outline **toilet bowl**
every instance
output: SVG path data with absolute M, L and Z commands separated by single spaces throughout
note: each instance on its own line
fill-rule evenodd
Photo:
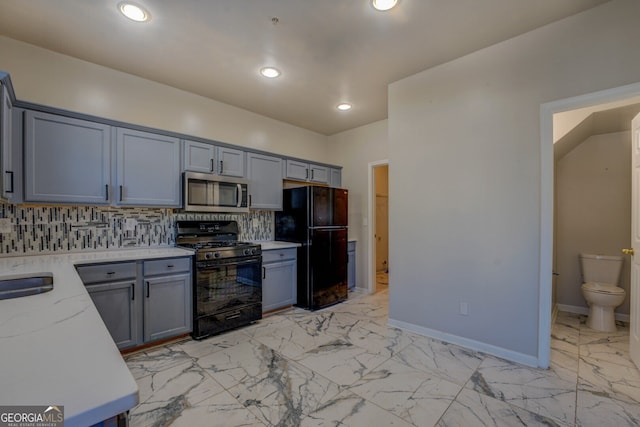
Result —
M 581 287 L 583 296 L 589 306 L 589 313 L 587 321 L 587 326 L 592 329 L 605 332 L 611 332 L 616 331 L 615 316 L 614 309 L 623 303 L 626 297 L 626 291 L 618 286 L 624 260 L 623 257 L 586 254 L 580 254 L 580 262 L 583 279 L 583 283 Z

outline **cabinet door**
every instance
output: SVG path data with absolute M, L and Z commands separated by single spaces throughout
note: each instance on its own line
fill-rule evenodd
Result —
M 144 287 L 144 341 L 148 342 L 183 334 L 191 331 L 192 319 L 191 275 L 186 273 L 177 275 L 145 278 Z
M 119 349 L 123 349 L 132 347 L 138 344 L 137 329 L 138 320 L 135 302 L 135 280 L 127 281 L 115 282 L 85 286 L 112 337 Z
M 33 111 L 26 111 L 25 116 L 24 162 L 25 200 L 33 202 L 56 202 L 105 205 L 109 203 L 110 163 L 110 127 L 103 124 Z
M 341 173 L 342 173 L 341 169 L 331 168 L 330 171 L 330 186 L 336 188 L 341 188 L 342 186 L 341 177 Z
M 348 245 L 348 261 L 347 259 L 348 265 L 348 288 L 351 289 L 355 288 L 356 284 L 356 255 L 355 242 L 349 242 Z
M 180 146 L 177 138 L 122 128 L 117 128 L 117 205 L 179 207 L 181 203 L 180 192 L 180 186 L 181 178 L 180 174 L 179 153 Z
M 291 179 L 305 181 L 309 180 L 309 164 L 293 160 L 286 160 L 286 178 Z
M 192 171 L 206 173 L 213 173 L 215 170 L 215 166 L 214 162 L 216 146 L 206 143 L 184 140 L 183 145 L 183 170 L 188 171 Z
M 250 209 L 282 210 L 282 192 L 283 188 L 282 175 L 282 159 L 280 158 L 253 153 L 248 153 L 248 178 L 250 181 Z
M 324 183 L 329 183 L 329 168 L 322 166 L 312 164 L 310 167 L 310 172 L 309 179 L 311 182 Z
M 282 262 L 263 264 L 263 287 L 262 291 L 263 303 L 263 312 L 265 312 L 292 305 L 296 302 L 296 260 L 290 260 Z
M 217 152 L 217 157 L 218 167 L 217 172 L 221 175 L 239 177 L 245 178 L 245 153 L 244 151 L 226 147 L 218 147 Z
M 9 95 L 9 91 L 6 86 L 0 83 L 1 100 L 0 109 L 0 196 L 5 200 L 9 200 L 14 192 L 15 186 L 15 172 L 12 165 L 12 112 L 13 106 Z

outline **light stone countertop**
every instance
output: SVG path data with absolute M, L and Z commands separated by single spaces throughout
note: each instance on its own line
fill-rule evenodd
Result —
M 268 250 L 274 250 L 281 249 L 294 248 L 302 245 L 299 243 L 279 241 L 251 241 L 254 243 L 260 244 L 263 251 Z
M 178 248 L 157 248 L 153 249 L 132 249 L 0 258 L 0 278 L 44 273 L 53 275 L 54 289 L 47 293 L 0 301 L 0 405 L 64 405 L 65 425 L 70 427 L 91 425 L 132 408 L 138 403 L 138 387 L 97 311 L 74 266 L 80 264 L 137 260 L 192 255 L 191 251 Z

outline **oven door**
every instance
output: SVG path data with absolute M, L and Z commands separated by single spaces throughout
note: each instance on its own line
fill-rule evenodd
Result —
M 244 306 L 262 303 L 262 285 L 261 268 L 262 262 L 261 257 L 249 257 L 251 258 L 234 259 L 211 262 L 196 262 L 195 306 L 194 310 L 196 319 L 205 316 L 233 310 Z

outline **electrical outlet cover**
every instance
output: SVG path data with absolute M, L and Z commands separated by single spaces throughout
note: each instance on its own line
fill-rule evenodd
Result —
M 6 234 L 11 233 L 12 229 L 12 222 L 10 218 L 0 218 L 0 234 Z

